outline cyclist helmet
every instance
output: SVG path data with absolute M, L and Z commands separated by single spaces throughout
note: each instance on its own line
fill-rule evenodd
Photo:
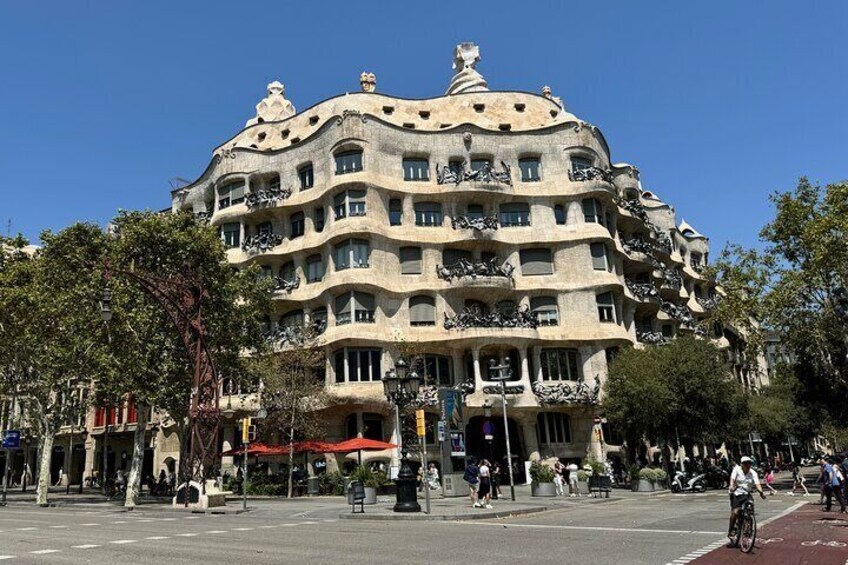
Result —
M 740 463 L 751 463 L 753 462 L 752 458 L 747 456 L 743 456 L 740 461 Z

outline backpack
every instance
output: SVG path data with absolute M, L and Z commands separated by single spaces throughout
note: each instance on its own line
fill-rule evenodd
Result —
M 469 465 L 466 469 L 463 478 L 463 480 L 471 484 L 477 484 L 477 470 L 476 466 Z

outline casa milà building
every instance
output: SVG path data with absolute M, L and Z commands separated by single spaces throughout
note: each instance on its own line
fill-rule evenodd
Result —
M 280 82 L 271 83 L 253 118 L 237 134 L 214 149 L 210 164 L 197 180 L 172 192 L 173 211 L 189 210 L 219 230 L 234 268 L 256 265 L 276 281 L 274 308 L 266 320 L 268 336 L 282 347 L 291 346 L 303 325 L 317 327 L 327 364 L 320 376 L 337 404 L 327 410 L 328 440 L 360 436 L 391 441 L 397 438 L 392 408 L 386 401 L 380 379 L 396 362 L 399 341 L 414 345 L 423 355 L 428 386 L 421 397 L 431 419 L 436 419 L 435 387 L 452 387 L 464 391 L 467 453 L 499 459 L 503 456 L 501 401 L 487 371 L 491 360 L 510 363 L 509 424 L 512 449 L 520 460 L 601 458 L 619 451 L 617 432 L 595 422 L 609 361 L 623 345 L 663 342 L 683 333 L 703 333 L 699 322 L 715 304 L 712 286 L 702 275 L 708 256 L 708 239 L 684 222 L 677 222 L 673 208 L 642 187 L 636 166 L 612 161 L 610 148 L 599 128 L 575 115 L 546 87 L 539 93 L 491 90 L 477 69 L 479 49 L 471 43 L 456 46 L 453 77 L 443 97 L 408 99 L 377 92 L 375 75 L 362 72 L 359 92 L 346 92 L 297 113 Z M 249 410 L 255 402 L 223 380 L 222 405 Z M 491 446 L 485 441 L 481 425 L 489 411 L 496 428 Z M 235 422 L 224 427 L 224 449 L 236 446 Z M 397 462 L 395 452 L 366 453 L 366 458 Z

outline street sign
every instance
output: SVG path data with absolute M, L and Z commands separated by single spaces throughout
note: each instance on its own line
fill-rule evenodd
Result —
M 494 436 L 494 425 L 492 422 L 487 420 L 483 424 L 482 428 L 485 441 L 492 441 Z
M 21 432 L 18 430 L 5 430 L 2 435 L 2 448 L 7 449 L 19 449 L 21 440 Z

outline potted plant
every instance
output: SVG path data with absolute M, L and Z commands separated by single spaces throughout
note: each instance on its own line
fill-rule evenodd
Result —
M 667 474 L 663 469 L 646 467 L 639 470 L 637 475 L 637 479 L 631 481 L 633 492 L 652 492 L 666 489 L 667 478 Z
M 533 462 L 530 467 L 531 485 L 531 496 L 536 497 L 556 497 L 556 490 L 554 482 L 555 471 L 550 467 L 537 462 Z
M 380 485 L 380 479 L 374 471 L 373 472 L 369 466 L 361 465 L 354 469 L 350 476 L 350 481 L 359 481 L 363 484 L 365 492 L 365 497 L 364 504 L 369 505 L 374 505 L 377 501 L 377 489 Z M 352 503 L 351 496 L 348 492 L 348 503 Z
M 589 472 L 583 469 L 579 469 L 577 472 L 578 484 L 578 494 L 585 495 L 589 493 L 588 481 L 590 474 Z

